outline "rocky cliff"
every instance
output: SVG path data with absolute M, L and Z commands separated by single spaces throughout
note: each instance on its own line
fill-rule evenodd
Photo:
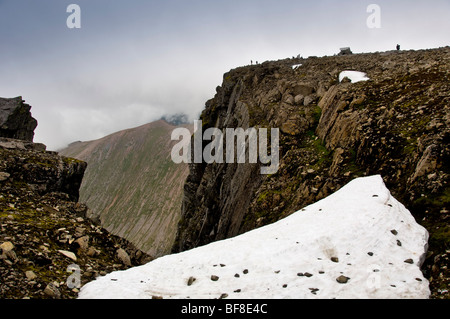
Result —
M 171 140 L 171 132 L 175 127 L 162 120 L 115 133 L 95 141 L 73 143 L 59 153 L 88 162 L 88 166 L 80 190 L 80 200 L 88 205 L 90 209 L 89 214 L 90 218 L 98 220 L 102 226 L 114 234 L 129 240 L 142 250 L 155 257 L 165 255 L 170 251 L 175 239 L 177 226 L 181 214 L 180 209 L 182 201 L 184 183 L 188 173 L 188 165 L 177 165 L 172 162 L 170 155 L 172 147 L 175 142 Z
M 126 240 L 112 235 L 98 225 L 91 222 L 86 216 L 88 210 L 87 206 L 78 202 L 79 189 L 86 167 L 86 163 L 75 159 L 61 156 L 54 152 L 45 152 L 45 145 L 32 143 L 28 140 L 11 139 L 8 131 L 0 140 L 0 273 L 1 280 L 0 298 L 73 298 L 77 297 L 79 287 L 98 276 L 116 270 L 123 270 L 150 260 L 149 256 L 141 252 Z M 29 112 L 26 118 L 18 112 L 19 119 L 14 118 L 16 111 L 7 116 L 10 123 L 31 122 Z
M 408 207 L 417 220 L 430 231 L 429 252 L 423 271 L 430 280 L 433 297 L 448 297 L 449 274 L 447 269 L 449 242 L 448 210 L 450 190 L 448 184 L 449 169 L 450 75 L 450 47 L 431 50 L 387 52 L 302 59 L 287 59 L 234 69 L 224 75 L 223 82 L 213 99 L 209 100 L 201 116 L 203 128 L 216 127 L 220 129 L 241 127 L 280 128 L 280 166 L 277 173 L 270 175 L 260 175 L 259 164 L 190 164 L 190 172 L 186 182 L 181 219 L 173 251 L 178 252 L 237 235 L 258 227 L 272 223 L 332 193 L 356 177 L 380 174 L 393 195 Z M 347 78 L 340 81 L 339 76 L 345 70 L 365 72 L 370 80 L 354 83 Z

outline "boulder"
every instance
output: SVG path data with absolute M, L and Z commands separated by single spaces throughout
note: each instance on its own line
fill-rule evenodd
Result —
M 130 256 L 128 254 L 123 248 L 121 248 L 117 250 L 117 256 L 120 261 L 125 265 L 128 266 L 132 266 Z
M 77 259 L 76 255 L 72 252 L 64 250 L 58 250 L 58 252 L 70 259 L 74 261 L 77 261 Z
M 28 141 L 33 141 L 34 135 L 34 130 L 37 126 L 37 120 L 33 118 L 30 111 L 31 107 L 30 105 L 23 103 L 25 102 L 20 95 L 19 97 L 13 98 L 0 98 L 0 136 L 10 138 Z
M 311 95 L 315 91 L 313 87 L 311 85 L 307 84 L 299 84 L 295 86 L 292 89 L 294 96 L 301 95 L 306 96 Z
M 48 284 L 44 290 L 44 293 L 47 297 L 55 299 L 60 299 L 61 297 L 61 293 L 58 288 L 57 288 L 55 284 L 51 283 L 49 284 Z

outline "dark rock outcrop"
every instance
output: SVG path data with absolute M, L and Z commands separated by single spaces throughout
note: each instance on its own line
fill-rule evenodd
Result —
M 25 103 L 21 96 L 14 98 L 0 98 L 0 137 L 10 138 L 28 141 L 33 141 L 34 135 L 34 130 L 37 126 L 37 121 L 32 116 L 30 112 L 31 106 Z
M 59 156 L 54 152 L 45 151 L 45 146 L 24 141 L 16 140 L 12 139 L 0 138 L 0 171 L 9 174 L 11 180 L 25 184 L 38 194 L 42 196 L 48 193 L 59 192 L 67 194 L 71 200 L 78 201 L 79 195 L 79 190 L 87 164 L 85 162 L 66 157 Z

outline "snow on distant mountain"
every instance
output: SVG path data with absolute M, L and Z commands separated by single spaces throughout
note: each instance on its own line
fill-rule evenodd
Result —
M 416 223 L 409 211 L 390 194 L 379 175 L 355 179 L 332 195 L 275 223 L 226 240 L 220 241 L 182 253 L 164 256 L 145 265 L 120 272 L 114 272 L 85 285 L 80 291 L 79 298 L 150 298 L 155 297 L 184 299 L 221 298 L 257 299 L 292 298 L 428 298 L 430 293 L 429 286 L 420 269 L 427 250 L 428 232 Z

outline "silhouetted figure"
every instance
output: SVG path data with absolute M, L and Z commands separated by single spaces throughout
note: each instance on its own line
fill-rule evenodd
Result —
M 400 45 L 398 43 L 396 47 L 397 51 L 401 50 L 400 49 Z

